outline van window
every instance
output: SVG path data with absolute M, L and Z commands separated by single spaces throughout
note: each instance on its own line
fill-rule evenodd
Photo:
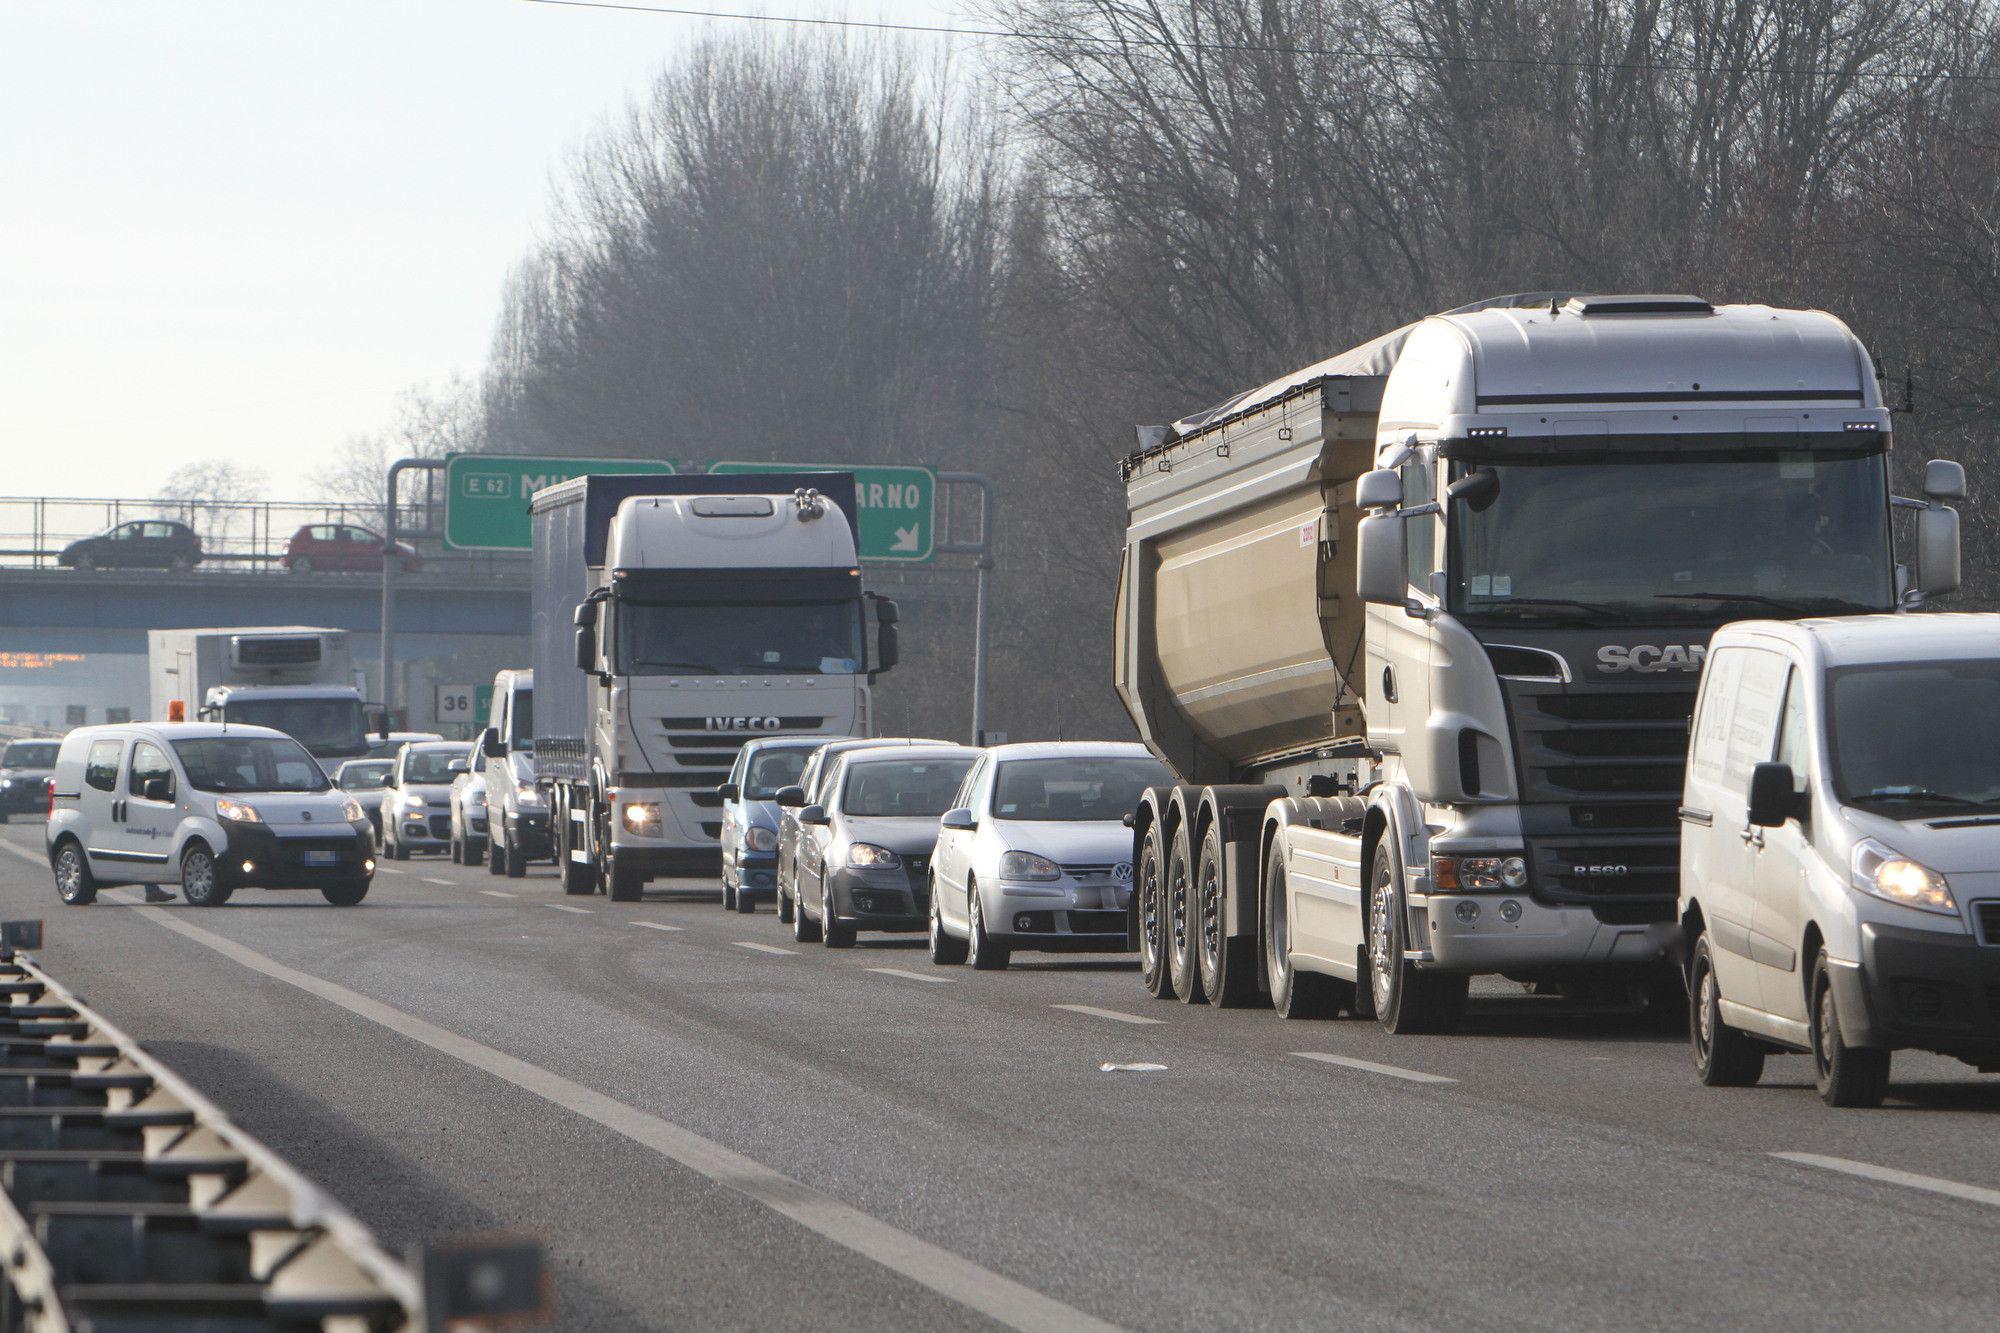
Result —
M 1733 690 L 1734 709 L 1728 732 L 1728 747 L 1724 764 L 1724 780 L 1734 788 L 1747 792 L 1749 773 L 1756 764 L 1770 760 L 1773 752 L 1788 663 L 1776 653 L 1757 649 L 1744 649 L 1742 665 Z
M 168 794 L 164 799 L 174 799 L 174 772 L 165 754 L 156 746 L 148 742 L 140 741 L 134 746 L 127 784 L 128 795 L 145 797 L 145 784 L 152 778 L 163 777 L 167 780 Z
M 88 754 L 84 780 L 89 787 L 108 792 L 115 792 L 117 787 L 117 777 L 123 746 L 121 741 L 113 739 L 93 742 Z
M 1791 670 L 1786 690 L 1775 761 L 1789 765 L 1794 775 L 1794 791 L 1802 794 L 1806 788 L 1809 765 L 1809 747 L 1806 723 L 1805 677 L 1796 667 Z
M 1744 649 L 1725 648 L 1710 655 L 1706 662 L 1693 730 L 1689 763 L 1689 779 L 1715 783 L 1721 779 L 1729 726 L 1733 709 L 1735 684 L 1742 665 Z

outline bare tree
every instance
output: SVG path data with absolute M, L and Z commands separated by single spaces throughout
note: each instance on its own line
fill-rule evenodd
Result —
M 263 473 L 230 459 L 213 458 L 187 463 L 171 472 L 156 496 L 163 512 L 186 523 L 201 536 L 206 550 L 223 551 L 240 536 L 246 536 L 254 529 L 253 509 L 266 493 L 267 481 Z

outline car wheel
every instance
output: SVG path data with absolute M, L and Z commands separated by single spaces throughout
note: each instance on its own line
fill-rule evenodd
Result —
M 504 874 L 504 867 L 501 857 L 500 840 L 489 835 L 487 843 L 485 860 L 490 875 L 498 876 Z M 594 883 L 589 890 L 594 891 Z
M 1212 823 L 1205 833 L 1195 865 L 1194 893 L 1195 947 L 1201 987 L 1217 1008 L 1240 1008 L 1258 1005 L 1264 1000 L 1256 983 L 1256 938 L 1230 937 L 1226 932 L 1226 908 L 1222 888 L 1223 848 L 1218 824 Z
M 213 855 L 204 845 L 196 844 L 188 849 L 182 858 L 181 871 L 181 884 L 183 896 L 189 905 L 199 907 L 214 907 L 222 905 L 229 895 L 222 886 Z
M 728 879 L 725 872 L 721 880 L 721 905 L 725 911 L 733 911 L 736 907 L 737 891 Z
M 974 970 L 1002 970 L 1008 967 L 1011 957 L 1011 950 L 993 942 L 986 930 L 980 896 L 976 883 L 969 881 L 968 894 L 969 902 L 968 959 Z
M 78 554 L 75 561 L 75 568 L 81 572 L 94 572 L 98 567 L 97 560 L 93 553 L 86 550 Z
M 454 833 L 449 842 L 448 851 L 449 860 L 454 864 L 464 864 L 464 848 L 462 840 Z
M 503 858 L 505 874 L 508 878 L 522 878 L 526 876 L 527 859 L 524 851 L 513 837 L 503 837 Z
M 781 879 L 775 894 L 775 909 L 777 918 L 781 924 L 790 924 L 794 921 L 795 911 L 792 901 L 784 891 Z
M 1354 985 L 1320 974 L 1299 971 L 1291 962 L 1289 951 L 1289 920 L 1285 871 L 1281 861 L 1275 854 L 1265 876 L 1262 929 L 1268 981 L 1273 1007 L 1286 1020 L 1326 1019 L 1353 1005 Z
M 387 853 L 390 859 L 398 861 L 407 861 L 410 856 L 409 850 L 399 838 L 387 840 Z
M 803 943 L 819 942 L 821 935 L 820 924 L 809 917 L 803 905 L 803 897 L 799 896 L 794 902 L 792 915 L 793 937 L 796 942 Z
M 756 909 L 754 899 L 740 886 L 734 890 L 734 909 L 740 914 L 754 914 Z
M 364 879 L 326 885 L 322 889 L 322 895 L 329 904 L 339 907 L 351 907 L 359 904 L 365 899 L 370 887 L 370 882 Z
M 1452 1030 L 1463 1012 L 1470 980 L 1463 974 L 1445 974 L 1420 971 L 1407 957 L 1405 904 L 1388 834 L 1375 847 L 1368 907 L 1370 983 L 1377 1018 L 1386 1030 L 1399 1035 L 1443 1033 Z
M 1186 1005 L 1206 1002 L 1206 993 L 1202 990 L 1195 953 L 1195 933 L 1192 856 L 1186 825 L 1182 824 L 1175 832 L 1166 864 L 1164 934 L 1167 961 L 1174 993 Z
M 314 566 L 311 558 L 302 556 L 289 559 L 289 569 L 291 573 L 302 575 L 309 575 L 313 572 Z
M 96 900 L 97 887 L 81 845 L 72 839 L 65 839 L 58 849 L 53 867 L 56 886 L 61 901 L 67 905 L 88 905 Z
M 1165 943 L 1164 852 L 1159 823 L 1149 825 L 1140 853 L 1134 896 L 1142 984 L 1154 998 L 1172 999 L 1174 991 Z
M 967 943 L 946 933 L 942 922 L 939 904 L 939 888 L 933 877 L 930 888 L 928 916 L 928 939 L 930 960 L 936 965 L 944 966 L 964 963 L 967 956 Z
M 820 911 L 821 933 L 824 945 L 829 948 L 851 948 L 855 943 L 857 931 L 855 925 L 836 922 L 829 888 L 823 881 L 821 892 Z
M 1720 1013 L 1719 985 L 1714 971 L 1712 947 L 1705 930 L 1697 939 L 1689 963 L 1688 997 L 1690 1041 L 1698 1078 L 1703 1085 L 1714 1087 L 1745 1087 L 1755 1085 L 1761 1077 L 1765 1060 L 1765 1048 L 1742 1032 L 1724 1023 Z
M 1842 1037 L 1836 999 L 1831 984 L 1830 963 L 1825 949 L 1819 950 L 1812 973 L 1811 1033 L 1816 1085 L 1823 1101 L 1832 1108 L 1866 1108 L 1879 1106 L 1887 1094 L 1891 1066 L 1891 1052 L 1886 1048 L 1850 1047 Z
M 170 562 L 171 572 L 183 574 L 188 573 L 193 568 L 193 561 L 189 556 L 182 554 L 173 557 Z

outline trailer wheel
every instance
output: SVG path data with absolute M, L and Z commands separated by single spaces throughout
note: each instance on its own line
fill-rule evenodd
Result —
M 1165 938 L 1168 966 L 1175 995 L 1185 1004 L 1204 1003 L 1207 997 L 1202 988 L 1196 953 L 1197 922 L 1195 918 L 1193 857 L 1187 828 L 1184 822 L 1176 829 L 1168 861 L 1165 885 Z
M 1262 920 L 1262 937 L 1271 1001 L 1279 1016 L 1291 1020 L 1335 1018 L 1342 1008 L 1353 1006 L 1354 986 L 1341 979 L 1298 970 L 1292 965 L 1289 954 L 1289 923 L 1285 874 L 1282 858 L 1274 853 L 1265 875 Z
M 1224 862 L 1219 820 L 1206 829 L 1196 867 L 1194 894 L 1196 941 L 1200 984 L 1216 1008 L 1244 1008 L 1260 1004 L 1264 998 L 1257 988 L 1256 938 L 1230 937 L 1226 932 L 1227 915 L 1223 879 Z
M 1454 1029 L 1463 1011 L 1469 987 L 1467 975 L 1420 971 L 1406 956 L 1410 948 L 1406 935 L 1407 913 L 1391 834 L 1385 834 L 1375 848 L 1368 901 L 1369 981 L 1378 1019 L 1386 1030 L 1397 1035 L 1444 1033 Z
M 1134 896 L 1134 909 L 1138 918 L 1138 946 L 1142 981 L 1148 993 L 1159 999 L 1173 999 L 1174 991 L 1166 956 L 1163 882 L 1165 859 L 1159 825 L 1156 821 L 1149 825 L 1140 853 Z

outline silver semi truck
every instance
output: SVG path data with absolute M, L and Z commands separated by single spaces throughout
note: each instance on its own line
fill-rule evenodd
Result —
M 1459 1018 L 1471 975 L 1499 973 L 1530 983 L 1637 986 L 1670 1015 L 1684 1007 L 1675 960 L 1679 805 L 1691 707 L 1708 637 L 1725 621 L 1900 609 L 1957 584 L 1957 519 L 1946 487 L 1924 501 L 1889 494 L 1890 422 L 1865 347 L 1828 314 L 1670 297 L 1541 296 L 1499 300 L 1430 318 L 1143 437 L 1125 466 L 1129 519 L 1117 609 L 1117 687 L 1144 739 L 1183 781 L 1149 793 L 1134 815 L 1136 886 L 1129 930 L 1151 993 L 1230 1006 L 1271 1002 L 1288 1018 L 1352 1010 L 1399 1032 L 1448 1030 Z M 1914 509 L 1915 560 L 1895 563 L 1890 514 Z
M 295 738 L 325 765 L 368 752 L 364 700 L 356 682 L 348 632 L 338 629 L 288 626 L 159 630 L 149 631 L 150 716 L 157 721 L 206 720 L 272 727 Z
M 556 854 L 569 893 L 607 892 L 616 900 L 637 899 L 647 879 L 660 876 L 719 876 L 721 785 L 745 739 L 784 734 L 870 734 L 872 679 L 897 661 L 896 606 L 875 598 L 879 642 L 871 660 L 855 535 L 856 507 L 851 473 L 775 473 L 726 476 L 586 476 L 540 491 L 533 498 L 534 760 L 549 793 Z

